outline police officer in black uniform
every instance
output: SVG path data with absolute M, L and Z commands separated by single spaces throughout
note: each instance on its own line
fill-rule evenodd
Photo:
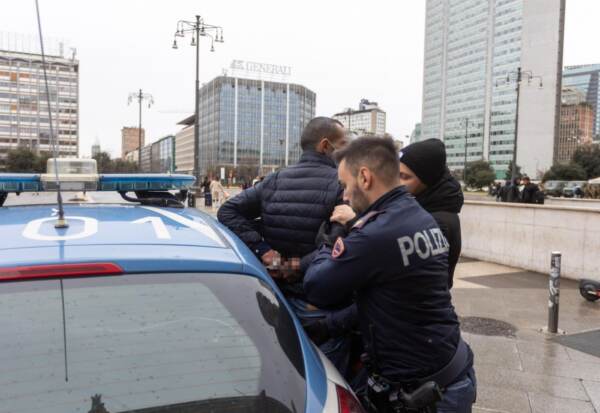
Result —
M 421 388 L 424 383 L 436 382 L 442 392 L 442 401 L 437 403 L 437 412 L 470 412 L 475 399 L 476 388 L 472 351 L 461 338 L 459 324 L 448 289 L 448 244 L 433 217 L 423 210 L 415 200 L 399 182 L 399 163 L 397 151 L 391 139 L 378 137 L 360 137 L 337 155 L 339 163 L 338 174 L 344 190 L 344 198 L 360 216 L 345 238 L 339 237 L 332 246 L 323 245 L 307 270 L 304 280 L 304 287 L 309 301 L 320 308 L 335 307 L 355 293 L 360 329 L 367 352 L 370 369 L 369 392 L 374 389 L 374 378 L 382 378 L 390 393 L 400 389 L 409 392 Z M 395 411 L 382 404 L 376 406 L 379 411 Z M 393 404 L 394 397 L 386 397 L 386 402 Z

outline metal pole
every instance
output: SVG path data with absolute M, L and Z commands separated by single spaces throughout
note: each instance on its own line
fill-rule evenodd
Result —
M 468 129 L 469 118 L 467 116 L 465 119 L 465 151 L 464 158 L 463 175 L 463 179 L 466 189 L 466 175 L 467 161 L 467 157 Z
M 511 183 L 514 183 L 517 173 L 517 164 L 516 166 L 517 158 L 517 146 L 518 134 L 519 112 L 520 84 L 522 77 L 521 66 L 517 70 L 516 93 L 516 113 L 515 120 L 514 147 L 512 163 L 511 178 Z
M 195 27 L 196 35 L 196 69 L 195 92 L 195 113 L 194 136 L 194 161 L 193 174 L 196 178 L 196 185 L 198 185 L 200 181 L 199 170 L 199 125 L 200 117 L 199 113 L 200 97 L 199 70 L 199 65 L 200 23 L 200 16 L 196 14 L 196 23 Z
M 142 172 L 142 102 L 143 96 L 142 89 L 140 89 L 138 94 L 139 112 L 138 135 L 139 142 L 138 143 L 138 157 L 139 171 Z
M 548 326 L 547 328 L 550 333 L 558 333 L 559 304 L 560 282 L 561 256 L 561 252 L 552 252 L 551 257 L 551 267 L 549 281 L 549 301 Z

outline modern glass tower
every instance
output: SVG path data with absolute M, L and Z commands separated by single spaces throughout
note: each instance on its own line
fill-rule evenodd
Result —
M 600 142 L 600 116 L 598 116 L 598 109 L 600 106 L 600 84 L 599 80 L 600 74 L 600 64 L 587 64 L 589 65 L 568 66 L 563 69 L 563 86 L 574 88 L 580 91 L 584 94 L 586 102 L 590 104 L 594 111 L 594 127 L 593 138 L 595 142 Z
M 283 166 L 297 162 L 300 155 L 300 138 L 303 128 L 315 116 L 316 97 L 315 93 L 300 85 L 279 82 L 224 76 L 219 76 L 202 87 L 200 93 L 200 170 L 202 174 L 219 174 L 221 168 L 225 168 L 228 176 L 232 170 L 240 168 L 253 169 L 253 174 L 266 173 Z
M 445 140 L 449 169 L 462 169 L 467 162 L 483 159 L 488 160 L 499 177 L 503 176 L 513 156 L 517 116 L 516 72 L 526 62 L 525 55 L 533 56 L 543 52 L 550 57 L 543 63 L 553 71 L 548 78 L 548 92 L 557 100 L 555 77 L 558 49 L 562 50 L 561 6 L 565 0 L 550 0 L 540 8 L 541 0 L 511 0 L 426 0 L 426 15 L 422 125 L 421 139 L 436 138 Z M 554 133 L 546 130 L 556 129 L 555 118 L 557 107 L 552 100 L 543 109 L 549 116 L 544 133 L 533 131 L 525 136 L 519 136 L 519 141 L 527 139 L 532 142 L 542 135 L 548 136 L 546 159 L 537 159 L 537 168 L 551 166 Z M 535 100 L 541 100 L 537 95 L 520 100 L 520 114 Z M 551 32 L 557 43 L 540 44 L 537 39 L 547 37 Z M 521 158 L 521 149 L 517 150 L 518 163 L 532 165 L 535 161 Z M 551 24 L 541 25 L 535 22 L 536 14 Z M 527 45 L 538 44 L 540 50 L 530 51 L 531 46 L 522 47 L 526 38 Z M 526 71 L 539 75 L 537 67 L 525 67 Z M 529 157 L 525 147 L 523 156 Z M 527 131 L 530 125 L 526 124 L 523 129 Z

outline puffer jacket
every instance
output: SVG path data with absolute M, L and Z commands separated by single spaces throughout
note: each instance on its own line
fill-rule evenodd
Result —
M 338 182 L 336 165 L 329 157 L 314 151 L 305 151 L 297 164 L 271 174 L 255 187 L 247 189 L 225 203 L 219 210 L 217 216 L 219 221 L 231 230 L 259 257 L 272 248 L 285 257 L 302 257 L 315 250 L 315 239 L 322 222 L 328 220 L 336 204 L 341 203 L 342 190 Z

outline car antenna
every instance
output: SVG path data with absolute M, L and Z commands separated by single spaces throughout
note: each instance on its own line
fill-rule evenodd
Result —
M 47 75 L 45 53 L 44 46 L 41 23 L 39 5 L 38 0 L 35 0 L 38 26 L 42 60 L 42 64 L 48 109 L 50 136 L 50 141 L 52 142 L 52 146 L 54 162 L 54 166 L 57 189 L 58 219 L 54 226 L 57 228 L 67 228 L 68 224 L 65 218 L 64 212 L 58 168 L 58 149 L 56 139 L 53 128 L 53 124 L 49 89 Z

